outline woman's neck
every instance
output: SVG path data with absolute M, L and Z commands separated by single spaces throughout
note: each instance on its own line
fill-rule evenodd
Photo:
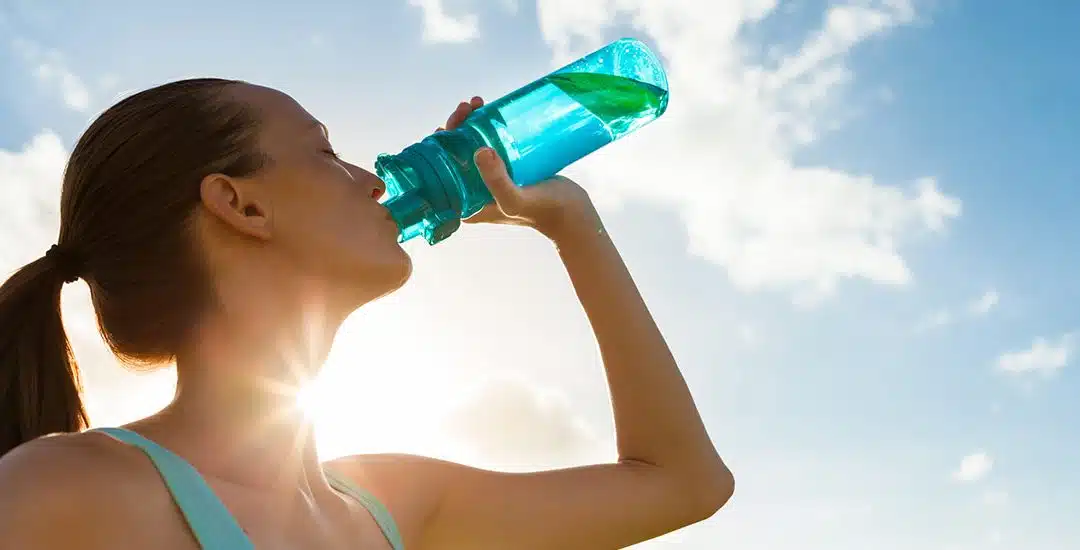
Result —
M 279 311 L 271 312 L 264 307 L 241 319 L 222 316 L 210 319 L 196 329 L 193 340 L 196 344 L 177 356 L 177 388 L 173 402 L 147 422 L 162 444 L 184 455 L 203 473 L 243 486 L 296 495 L 298 490 L 310 496 L 312 489 L 327 485 L 320 468 L 311 421 L 298 406 L 297 393 L 318 371 L 329 352 L 333 335 L 341 321 L 331 322 L 324 317 L 318 320 L 319 330 L 313 330 L 311 316 Z

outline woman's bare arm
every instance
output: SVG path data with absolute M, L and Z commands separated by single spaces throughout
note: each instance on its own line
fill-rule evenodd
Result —
M 620 548 L 650 539 L 709 517 L 731 498 L 735 481 L 712 444 L 677 365 L 612 241 L 594 225 L 580 224 L 554 237 L 563 261 L 599 344 L 613 403 L 619 458 L 616 463 L 526 474 L 493 472 L 430 459 L 412 458 L 398 470 L 400 475 L 422 480 L 426 493 L 436 495 L 428 520 L 413 540 L 416 549 L 597 549 Z

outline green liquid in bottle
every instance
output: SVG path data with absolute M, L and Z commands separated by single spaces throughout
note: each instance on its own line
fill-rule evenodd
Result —
M 624 77 L 590 73 L 557 73 L 548 76 L 545 80 L 556 87 L 599 119 L 609 130 L 614 140 L 661 115 L 666 109 L 669 95 L 666 90 L 650 84 Z

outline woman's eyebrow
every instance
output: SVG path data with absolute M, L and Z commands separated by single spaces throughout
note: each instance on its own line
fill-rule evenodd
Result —
M 329 132 L 327 126 L 321 122 L 317 120 L 313 120 L 311 126 L 314 127 L 319 128 L 323 135 L 329 140 Z

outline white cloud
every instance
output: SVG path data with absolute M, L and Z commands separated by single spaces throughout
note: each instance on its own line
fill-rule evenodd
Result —
M 54 51 L 45 51 L 33 43 L 23 40 L 15 40 L 14 48 L 24 61 L 33 66 L 33 73 L 40 83 L 51 87 L 59 93 L 65 105 L 78 112 L 85 112 L 89 110 L 91 103 L 91 95 L 88 86 L 74 73 L 67 66 L 62 55 Z
M 442 0 L 409 0 L 409 4 L 422 10 L 423 26 L 423 41 L 431 43 L 459 43 L 468 42 L 476 38 L 479 33 L 478 17 L 474 14 L 467 14 L 455 17 L 448 14 Z
M 32 139 L 19 151 L 0 150 L 0 218 L 0 269 L 3 273 L 3 279 L 17 268 L 41 256 L 55 240 L 59 226 L 59 200 L 63 171 L 68 154 L 59 136 L 52 131 L 44 130 Z
M 87 111 L 90 106 L 90 92 L 80 78 L 70 71 L 63 65 L 57 62 L 46 62 L 39 63 L 35 70 L 35 74 L 40 80 L 56 85 L 60 90 L 65 105 L 74 110 L 81 112 Z
M 523 381 L 502 379 L 488 381 L 447 419 L 447 429 L 459 440 L 469 445 L 480 454 L 483 460 L 493 462 L 504 468 L 522 467 L 526 468 L 545 467 L 578 463 L 589 454 L 596 451 L 597 439 L 564 395 Z
M 991 289 L 986 292 L 980 297 L 974 301 L 969 306 L 969 310 L 971 314 L 979 316 L 987 314 L 991 310 L 998 304 L 1000 297 L 996 290 Z
M 961 461 L 959 467 L 953 474 L 953 478 L 958 481 L 965 482 L 976 482 L 986 477 L 991 471 L 993 464 L 992 458 L 985 452 L 980 451 L 964 457 Z
M 910 22 L 915 14 L 909 1 L 896 2 L 871 2 L 866 5 L 833 5 L 828 8 L 822 28 L 806 41 L 798 53 L 784 61 L 768 80 L 770 87 L 777 88 L 805 77 L 813 76 L 824 66 L 829 71 L 843 69 L 843 65 L 828 65 L 844 57 L 856 44 L 887 29 Z
M 929 314 L 918 322 L 915 327 L 915 332 L 923 332 L 944 327 L 957 321 L 960 316 L 948 308 L 942 308 Z M 977 317 L 985 316 L 999 303 L 999 295 L 996 291 L 991 289 L 967 304 L 965 308 L 969 315 Z
M 1036 338 L 1029 349 L 1003 353 L 998 358 L 996 364 L 998 370 L 1011 374 L 1020 374 L 1036 372 L 1051 375 L 1067 365 L 1075 348 L 1075 334 L 1069 333 L 1060 337 L 1053 343 L 1042 337 Z
M 899 250 L 919 236 L 942 232 L 950 220 L 960 215 L 961 201 L 942 192 L 933 176 L 895 185 L 882 184 L 871 175 L 852 173 L 826 166 L 800 165 L 793 160 L 797 150 L 838 125 L 851 111 L 840 101 L 855 75 L 847 63 L 848 52 L 862 42 L 913 20 L 913 10 L 908 2 L 871 0 L 829 7 L 820 26 L 792 53 L 778 55 L 775 61 L 752 60 L 746 52 L 765 51 L 765 46 L 743 42 L 744 30 L 777 11 L 775 0 L 718 2 L 711 0 L 538 0 L 540 25 L 558 64 L 602 44 L 615 22 L 629 19 L 639 32 L 649 37 L 665 60 L 673 93 L 669 111 L 661 120 L 633 137 L 613 145 L 567 173 L 579 177 L 600 194 L 647 201 L 679 211 L 688 231 L 690 252 L 725 268 L 734 285 L 744 290 L 773 289 L 793 291 L 798 302 L 812 304 L 832 294 L 841 279 L 860 278 L 887 285 L 905 285 L 914 278 Z

